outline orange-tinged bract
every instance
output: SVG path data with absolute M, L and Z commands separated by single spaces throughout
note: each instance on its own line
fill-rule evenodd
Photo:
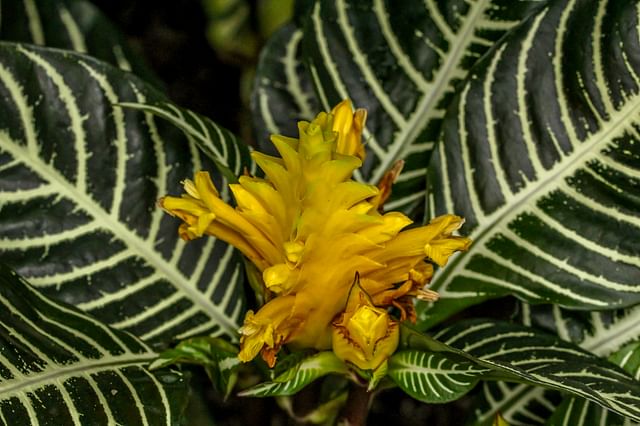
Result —
M 400 309 L 402 319 L 415 319 L 412 298 L 437 300 L 437 294 L 424 288 L 431 279 L 434 268 L 423 260 L 428 259 L 442 266 L 453 252 L 466 249 L 471 240 L 451 235 L 464 223 L 460 217 L 447 215 L 436 218 L 428 225 L 405 230 L 412 221 L 400 212 L 379 213 L 381 191 L 375 186 L 354 181 L 351 174 L 362 165 L 365 153 L 361 138 L 366 116 L 364 109 L 353 112 L 350 101 L 343 101 L 329 113 L 320 112 L 312 122 L 299 122 L 299 139 L 275 135 L 271 139 L 279 154 L 277 158 L 253 151 L 252 156 L 266 177 L 241 176 L 237 184 L 230 185 L 237 207 L 233 208 L 221 200 L 207 172 L 198 172 L 193 180 L 184 181 L 185 194 L 180 197 L 167 196 L 160 200 L 161 207 L 184 221 L 179 230 L 182 239 L 190 240 L 206 234 L 215 236 L 237 247 L 261 272 L 268 295 L 267 302 L 257 312 L 249 311 L 240 330 L 240 360 L 249 361 L 260 353 L 270 366 L 274 366 L 279 348 L 284 344 L 300 348 L 330 349 L 332 345 L 332 321 L 345 311 L 348 297 L 356 272 L 360 277 L 360 287 L 370 298 L 372 305 L 352 314 L 353 324 L 367 324 L 373 313 L 393 321 L 382 313 L 388 305 Z M 350 335 L 355 342 L 359 331 L 352 327 Z

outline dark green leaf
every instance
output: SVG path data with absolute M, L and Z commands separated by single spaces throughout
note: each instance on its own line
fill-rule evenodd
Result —
M 636 3 L 611 1 L 555 1 L 514 29 L 472 70 L 473 77 L 460 89 L 443 123 L 442 143 L 432 161 L 438 175 L 433 183 L 435 213 L 455 212 L 468 220 L 462 231 L 474 240 L 469 252 L 453 259 L 432 284 L 444 299 L 457 299 L 467 305 L 478 303 L 476 298 L 509 294 L 537 303 L 548 302 L 579 309 L 609 309 L 631 306 L 640 303 L 640 139 L 638 133 L 640 102 L 640 65 Z
M 211 238 L 185 243 L 177 235 L 178 221 L 157 209 L 156 200 L 167 193 L 177 195 L 183 192 L 180 182 L 202 169 L 214 170 L 214 166 L 172 126 L 154 119 L 153 115 L 114 106 L 122 102 L 167 102 L 165 97 L 131 74 L 84 56 L 56 50 L 1 43 L 0 48 L 0 177 L 0 256 L 45 295 L 70 303 L 114 327 L 126 330 L 152 343 L 165 344 L 174 339 L 206 334 L 213 336 L 225 334 L 235 338 L 244 307 L 242 263 L 235 251 L 223 242 Z M 228 187 L 217 177 L 222 197 L 228 196 Z
M 436 1 L 404 1 L 401 6 L 391 0 L 321 0 L 311 9 L 304 28 L 303 52 L 321 104 L 326 108 L 350 97 L 356 106 L 369 109 L 366 137 L 368 156 L 363 169 L 363 179 L 376 184 L 398 159 L 405 159 L 405 167 L 396 184 L 391 199 L 385 207 L 410 212 L 423 210 L 425 194 L 427 162 L 436 141 L 447 106 L 459 82 L 465 78 L 472 65 L 506 32 L 544 3 L 539 1 L 523 1 L 485 0 L 470 2 L 462 0 Z
M 123 107 L 142 110 L 168 121 L 183 131 L 188 138 L 196 144 L 209 159 L 213 161 L 221 175 L 230 183 L 235 183 L 238 177 L 246 170 L 254 173 L 255 165 L 250 158 L 248 146 L 240 141 L 229 131 L 218 125 L 208 118 L 168 102 L 127 103 L 118 104 Z
M 179 373 L 166 370 L 150 373 L 145 366 L 158 355 L 146 345 L 130 334 L 113 329 L 73 308 L 46 298 L 7 267 L 0 265 L 0 308 L 3 313 L 0 318 L 0 423 L 10 425 L 44 424 L 73 425 L 87 424 L 96 425 L 174 425 L 180 423 L 188 395 L 188 381 Z
M 302 30 L 298 29 L 292 24 L 288 24 L 276 32 L 271 38 L 261 53 L 256 73 L 253 92 L 251 99 L 251 107 L 256 135 L 257 144 L 263 152 L 274 153 L 275 150 L 269 138 L 273 134 L 280 134 L 292 137 L 298 137 L 297 122 L 301 120 L 310 120 L 321 110 L 314 93 L 310 77 L 300 58 L 301 51 Z
M 493 369 L 504 377 L 512 376 L 508 380 L 537 385 L 566 392 L 587 399 L 632 419 L 640 420 L 640 382 L 620 368 L 570 343 L 521 325 L 485 320 L 461 321 L 439 333 L 434 337 L 446 344 L 472 357 L 479 365 Z

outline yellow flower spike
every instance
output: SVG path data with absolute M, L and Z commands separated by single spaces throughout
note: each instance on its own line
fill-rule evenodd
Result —
M 271 139 L 280 156 L 270 156 L 257 152 L 250 154 L 264 173 L 265 179 L 246 174 L 229 187 L 236 201 L 236 208 L 222 201 L 207 172 L 199 172 L 183 183 L 185 194 L 180 197 L 165 197 L 159 201 L 162 208 L 183 221 L 178 231 L 181 238 L 190 240 L 206 234 L 219 238 L 238 248 L 259 270 L 267 294 L 274 296 L 256 312 L 249 312 L 240 331 L 240 360 L 247 362 L 259 354 L 270 366 L 274 365 L 278 350 L 286 343 L 293 348 L 326 350 L 332 348 L 345 359 L 362 369 L 380 369 L 397 345 L 399 324 L 387 312 L 388 307 L 396 307 L 402 319 L 415 320 L 414 298 L 434 301 L 438 294 L 425 288 L 433 274 L 433 267 L 425 262 L 425 257 L 442 266 L 453 252 L 467 248 L 470 240 L 452 235 L 462 224 L 461 218 L 450 214 L 437 218 L 427 225 L 409 228 L 411 220 L 399 212 L 379 213 L 403 164 L 398 162 L 377 187 L 354 181 L 351 174 L 361 166 L 365 155 L 362 140 L 367 111 L 353 109 L 350 101 L 344 101 L 328 113 L 319 113 L 311 122 L 298 122 L 298 139 L 275 135 Z M 353 277 L 359 273 L 362 292 L 371 295 L 363 298 L 349 298 Z
M 399 327 L 397 322 L 393 320 L 385 309 L 375 307 L 363 295 L 359 294 L 359 303 L 355 306 L 348 307 L 346 311 L 333 323 L 332 344 L 334 352 L 338 358 L 351 363 L 363 370 L 375 370 L 389 358 L 395 351 L 399 343 Z M 358 288 L 354 288 L 358 292 L 363 291 Z

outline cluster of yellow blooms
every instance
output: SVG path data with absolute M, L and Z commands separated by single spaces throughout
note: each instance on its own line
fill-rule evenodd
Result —
M 235 246 L 261 271 L 267 295 L 266 302 L 257 312 L 249 311 L 240 330 L 241 337 L 239 358 L 246 363 L 260 354 L 271 367 L 275 364 L 278 351 L 284 343 L 293 348 L 333 349 L 338 357 L 362 369 L 376 369 L 397 349 L 399 335 L 398 321 L 389 315 L 388 308 L 394 305 L 400 314 L 400 320 L 416 318 L 412 298 L 437 300 L 437 293 L 425 289 L 433 274 L 433 267 L 424 258 L 442 266 L 454 251 L 467 249 L 470 239 L 451 235 L 464 223 L 460 216 L 446 215 L 435 218 L 428 225 L 406 229 L 413 221 L 400 212 L 380 213 L 386 189 L 352 180 L 353 171 L 362 166 L 365 154 L 361 140 L 366 116 L 366 110 L 353 111 L 350 101 L 343 101 L 329 113 L 321 113 L 312 121 L 298 123 L 299 139 L 275 135 L 271 139 L 281 157 L 274 157 L 253 151 L 252 156 L 266 177 L 241 176 L 238 183 L 229 185 L 238 206 L 233 208 L 221 200 L 207 172 L 198 172 L 193 180 L 184 181 L 185 194 L 180 197 L 167 196 L 160 200 L 161 208 L 185 221 L 178 230 L 183 239 L 190 240 L 208 233 Z

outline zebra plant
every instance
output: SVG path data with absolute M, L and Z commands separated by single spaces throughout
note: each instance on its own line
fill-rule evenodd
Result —
M 220 394 L 278 398 L 280 405 L 299 419 L 325 424 L 340 419 L 363 423 L 370 398 L 379 390 L 398 388 L 425 404 L 447 403 L 474 393 L 468 424 L 489 425 L 501 415 L 509 424 L 629 424 L 640 421 L 640 197 L 640 3 L 631 0 L 421 1 L 298 1 L 293 21 L 279 30 L 263 49 L 254 86 L 252 110 L 259 150 L 275 152 L 267 135 L 297 136 L 296 120 L 307 120 L 347 98 L 369 112 L 360 130 L 368 153 L 353 178 L 384 189 L 395 179 L 385 211 L 399 210 L 418 223 L 452 212 L 467 219 L 460 232 L 474 242 L 436 271 L 413 323 L 393 320 L 394 311 L 413 312 L 400 302 L 389 312 L 366 294 L 366 279 L 355 280 L 348 295 L 357 294 L 369 315 L 391 319 L 384 338 L 396 336 L 395 347 L 374 367 L 358 363 L 334 346 L 333 352 L 284 347 L 277 361 L 265 355 L 269 342 L 262 342 L 264 360 L 245 364 L 256 302 L 269 304 L 281 297 L 270 285 L 274 280 L 243 245 L 238 252 L 220 239 L 208 237 L 186 243 L 176 234 L 177 222 L 156 207 L 159 196 L 180 193 L 182 180 L 189 197 L 203 199 L 200 169 L 209 171 L 221 202 L 227 200 L 257 173 L 253 159 L 266 160 L 217 123 L 170 102 L 154 75 L 130 53 L 121 34 L 85 0 L 26 0 L 0 3 L 0 263 L 0 298 L 5 314 L 0 317 L 0 424 L 41 424 L 54 415 L 63 424 L 179 424 L 188 422 L 188 370 L 178 364 L 202 364 Z M 318 408 L 302 418 L 293 412 L 291 396 L 323 379 Z M 489 301 L 504 308 L 495 319 L 474 318 L 471 307 Z M 208 227 L 199 223 L 181 230 L 183 236 Z M 332 327 L 348 323 L 347 308 Z M 247 199 L 237 198 L 240 212 Z

